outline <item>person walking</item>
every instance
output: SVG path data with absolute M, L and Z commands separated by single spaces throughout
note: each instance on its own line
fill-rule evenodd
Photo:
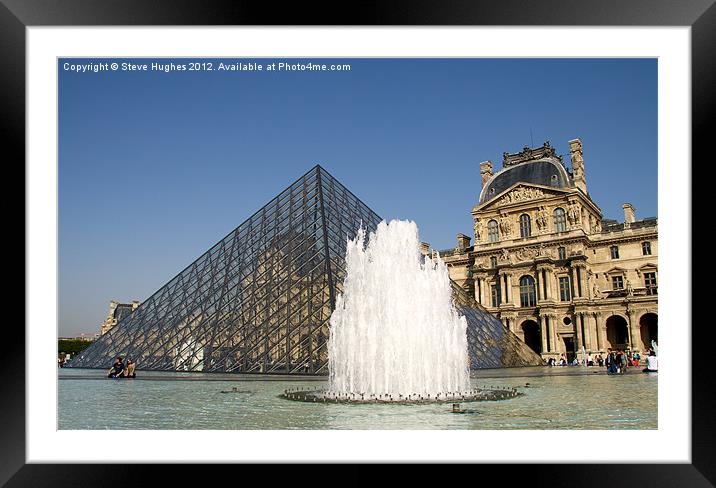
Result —
M 625 351 L 620 351 L 619 361 L 620 373 L 621 374 L 625 374 L 628 363 L 627 356 Z

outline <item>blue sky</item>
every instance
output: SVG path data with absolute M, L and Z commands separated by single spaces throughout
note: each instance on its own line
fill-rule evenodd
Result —
M 637 218 L 657 216 L 657 61 L 653 59 L 308 59 L 288 62 L 348 63 L 351 71 L 239 71 L 126 72 L 121 70 L 81 73 L 64 70 L 64 63 L 81 64 L 130 60 L 60 59 L 58 63 L 59 97 L 59 334 L 63 336 L 98 331 L 110 300 L 144 299 L 318 162 L 382 217 L 417 221 L 422 239 L 438 249 L 454 247 L 456 233 L 472 234 L 470 211 L 480 192 L 479 162 L 490 159 L 499 170 L 503 153 L 549 140 L 568 163 L 568 139 L 582 139 L 588 190 L 607 218 L 623 219 L 621 204 L 628 201 L 636 207 Z M 141 59 L 133 63 L 212 62 L 216 66 L 220 60 Z M 258 59 L 254 61 L 264 65 L 285 60 Z

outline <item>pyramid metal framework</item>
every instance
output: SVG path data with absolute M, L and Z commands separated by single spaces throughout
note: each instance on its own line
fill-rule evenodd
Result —
M 347 240 L 354 237 L 360 227 L 373 231 L 382 219 L 320 166 L 316 166 L 272 200 L 172 279 L 68 365 L 77 368 L 108 368 L 117 356 L 132 357 L 140 370 L 302 374 L 328 374 L 327 343 L 330 317 L 345 276 L 344 258 Z M 536 365 L 541 363 L 541 358 L 458 287 L 454 285 L 456 305 L 468 319 L 471 366 L 475 368 Z

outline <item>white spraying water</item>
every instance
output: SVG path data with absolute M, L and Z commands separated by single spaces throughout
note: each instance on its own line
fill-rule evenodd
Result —
M 342 294 L 337 297 L 336 307 L 330 319 L 329 356 L 329 389 L 334 392 L 382 395 L 441 394 L 468 390 L 470 386 L 466 319 L 458 314 L 454 306 L 447 267 L 441 259 L 421 258 L 417 225 L 413 222 L 393 220 L 388 224 L 381 222 L 365 246 L 365 232 L 361 229 L 356 238 L 348 242 L 346 258 L 346 276 Z

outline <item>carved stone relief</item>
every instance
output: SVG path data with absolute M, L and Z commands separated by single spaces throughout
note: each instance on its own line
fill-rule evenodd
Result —
M 549 217 L 544 207 L 540 207 L 540 209 L 537 214 L 536 221 L 539 232 L 544 232 L 547 230 L 548 220 Z
M 476 242 L 481 242 L 482 240 L 483 233 L 484 229 L 482 222 L 478 219 L 476 219 L 474 225 L 474 230 L 475 234 Z
M 498 206 L 500 206 L 518 202 L 530 200 L 543 197 L 545 194 L 540 188 L 525 187 L 521 186 L 503 196 L 498 202 Z
M 500 230 L 502 235 L 506 237 L 511 236 L 512 232 L 513 225 L 511 219 L 507 216 L 504 215 L 500 217 L 499 224 Z

